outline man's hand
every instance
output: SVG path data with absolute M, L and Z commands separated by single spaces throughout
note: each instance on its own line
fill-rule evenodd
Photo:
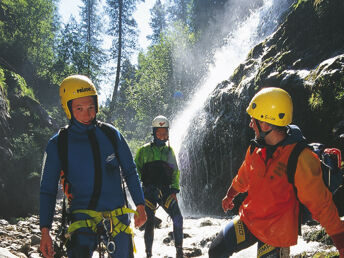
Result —
M 234 208 L 234 205 L 233 200 L 238 193 L 232 186 L 230 186 L 225 197 L 223 198 L 222 203 L 222 207 L 224 211 L 225 212 Z
M 138 214 L 139 215 L 135 214 L 134 216 L 135 226 L 136 228 L 140 227 L 146 222 L 147 218 L 146 212 L 145 210 L 145 206 L 143 205 L 138 205 L 136 210 Z
M 340 255 L 340 258 L 344 258 L 344 232 L 337 234 L 331 236 L 332 239 L 334 244 L 338 250 Z
M 55 252 L 54 252 L 52 239 L 50 235 L 49 230 L 48 228 L 42 228 L 41 231 L 40 251 L 41 251 L 44 257 L 49 258 L 54 258 Z
M 233 198 L 228 198 L 230 197 L 225 196 L 222 201 L 222 207 L 225 213 L 226 212 L 229 210 L 232 210 L 234 207 Z

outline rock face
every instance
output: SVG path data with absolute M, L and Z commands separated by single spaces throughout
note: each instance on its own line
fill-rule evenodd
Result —
M 240 64 L 231 77 L 217 86 L 201 114 L 196 115 L 192 125 L 189 129 L 188 138 L 179 156 L 182 173 L 182 185 L 186 190 L 182 192 L 185 209 L 193 213 L 212 214 L 223 214 L 221 207 L 221 200 L 241 164 L 249 142 L 253 135 L 248 126 L 249 118 L 245 110 L 252 96 L 261 88 L 267 86 L 281 87 L 291 94 L 294 105 L 294 116 L 293 123 L 299 125 L 307 139 L 311 142 L 323 142 L 326 146 L 337 147 L 344 151 L 344 146 L 339 137 L 344 131 L 343 123 L 344 111 L 344 27 L 343 19 L 344 13 L 344 2 L 340 0 L 319 0 L 315 1 L 299 1 L 292 6 L 289 14 L 283 23 L 274 34 L 252 49 L 244 63 Z
M 45 146 L 48 140 L 56 126 L 51 119 L 47 112 L 35 98 L 32 92 L 27 86 L 25 81 L 20 75 L 0 68 L 0 162 L 1 166 L 0 181 L 0 217 L 4 218 L 25 216 L 29 213 L 38 212 L 38 198 L 41 163 Z

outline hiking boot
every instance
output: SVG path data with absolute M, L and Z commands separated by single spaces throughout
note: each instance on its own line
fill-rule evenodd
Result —
M 177 247 L 176 250 L 176 258 L 183 258 L 184 256 L 182 247 Z
M 152 257 L 152 252 L 148 251 L 146 251 L 146 257 L 148 258 Z

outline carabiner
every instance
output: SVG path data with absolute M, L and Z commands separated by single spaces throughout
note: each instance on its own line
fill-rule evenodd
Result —
M 116 249 L 115 242 L 113 241 L 108 241 L 107 245 L 106 246 L 108 253 L 111 254 L 115 252 L 115 247 Z

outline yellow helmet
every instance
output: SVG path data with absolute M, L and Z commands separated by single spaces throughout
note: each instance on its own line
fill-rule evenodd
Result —
M 68 106 L 68 102 L 74 99 L 75 99 L 88 96 L 95 96 L 96 98 L 96 113 L 98 110 L 98 105 L 96 88 L 95 87 L 91 80 L 87 77 L 83 75 L 73 75 L 69 76 L 63 80 L 60 86 L 59 92 L 60 96 L 61 104 L 66 114 L 68 119 L 71 119 L 71 113 Z
M 254 118 L 258 120 L 266 122 L 273 125 L 280 126 L 286 126 L 292 122 L 293 106 L 292 100 L 290 95 L 284 90 L 279 88 L 272 87 L 264 88 L 255 94 L 246 110 L 249 115 Z

